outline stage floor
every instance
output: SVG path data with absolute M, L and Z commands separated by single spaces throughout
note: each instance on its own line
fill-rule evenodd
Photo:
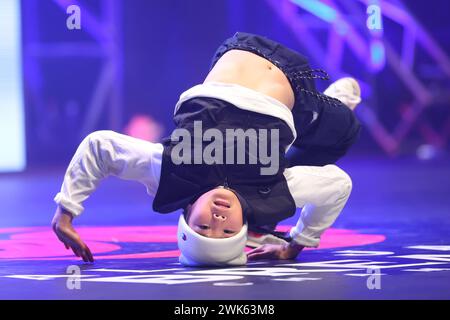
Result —
M 94 264 L 86 264 L 69 254 L 52 233 L 49 225 L 55 208 L 52 198 L 60 187 L 65 168 L 46 170 L 32 170 L 24 174 L 0 175 L 0 299 L 160 299 L 201 300 L 230 299 L 234 300 L 323 299 L 450 299 L 450 170 L 449 161 L 421 162 L 414 160 L 397 160 L 348 158 L 339 165 L 353 177 L 353 191 L 347 206 L 333 227 L 324 236 L 320 248 L 304 251 L 295 261 L 256 261 L 245 267 L 231 268 L 184 268 L 178 264 L 175 233 L 178 214 L 160 215 L 152 212 L 150 199 L 141 185 L 112 178 L 102 183 L 99 189 L 85 204 L 86 212 L 76 220 L 75 226 L 91 249 L 96 259 Z M 294 224 L 299 213 L 297 217 L 283 222 L 281 229 Z

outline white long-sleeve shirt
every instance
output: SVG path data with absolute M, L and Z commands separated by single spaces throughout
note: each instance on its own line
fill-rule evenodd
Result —
M 146 188 L 149 195 L 155 197 L 158 188 L 161 170 L 163 146 L 159 143 L 153 143 L 110 131 L 97 131 L 87 136 L 79 146 L 66 171 L 60 192 L 55 196 L 54 201 L 75 216 L 79 216 L 84 210 L 83 203 L 97 188 L 101 180 L 111 175 L 127 180 L 133 180 L 142 183 Z M 344 207 L 351 192 L 352 184 L 350 177 L 334 164 L 321 167 L 313 166 L 298 166 L 285 169 L 284 174 L 288 187 L 297 207 L 302 209 L 300 217 L 296 225 L 291 229 L 290 234 L 295 242 L 301 245 L 309 247 L 317 247 L 324 231 L 332 225 Z M 290 122 L 288 115 L 279 104 L 276 109 L 272 106 L 264 106 L 265 102 L 256 97 L 249 99 L 247 89 L 241 91 L 245 101 L 239 101 L 239 88 L 227 86 L 233 89 L 233 104 L 237 104 L 253 111 L 262 110 L 271 107 L 269 114 L 279 116 L 281 111 L 286 122 Z M 183 93 L 179 101 L 193 96 Z M 274 102 L 266 99 L 267 104 Z M 175 112 L 180 107 L 178 102 Z M 227 97 L 226 93 L 222 99 Z
M 145 141 L 111 131 L 97 131 L 87 136 L 79 146 L 66 171 L 61 189 L 54 199 L 56 203 L 64 208 L 74 216 L 78 216 L 84 211 L 83 202 L 95 191 L 101 180 L 112 175 L 127 180 L 133 180 L 142 183 L 147 189 L 147 193 L 151 196 L 155 196 L 158 188 L 161 170 L 163 148 L 162 144 Z M 298 166 L 285 169 L 284 174 L 289 189 L 297 207 L 302 208 L 301 215 L 296 225 L 291 230 L 291 235 L 298 244 L 310 247 L 318 246 L 322 233 L 332 225 L 342 210 L 350 194 L 352 185 L 349 176 L 334 164 L 321 167 L 309 166 Z

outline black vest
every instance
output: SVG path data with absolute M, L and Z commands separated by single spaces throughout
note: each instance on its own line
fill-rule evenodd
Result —
M 201 121 L 203 131 L 209 128 L 215 128 L 225 134 L 225 129 L 231 129 L 240 128 L 244 130 L 252 128 L 257 130 L 261 128 L 279 130 L 279 166 L 275 175 L 261 175 L 260 169 L 268 165 L 256 164 L 248 164 L 248 157 L 245 164 L 193 164 L 193 160 L 188 164 L 175 165 L 172 160 L 172 148 L 180 142 L 174 141 L 169 137 L 163 140 L 164 152 L 163 152 L 161 173 L 159 186 L 153 204 L 154 211 L 162 213 L 168 213 L 179 209 L 183 209 L 204 193 L 218 186 L 225 185 L 237 192 L 242 204 L 242 197 L 246 204 L 245 217 L 250 227 L 257 227 L 275 224 L 295 214 L 296 206 L 288 187 L 283 172 L 287 164 L 285 157 L 285 148 L 293 139 L 293 135 L 287 124 L 280 119 L 270 116 L 240 109 L 229 103 L 218 99 L 201 97 L 188 100 L 183 104 L 174 117 L 175 127 L 185 129 L 194 135 L 194 121 Z M 194 147 L 192 142 L 192 160 L 194 157 Z M 246 143 L 246 154 L 248 155 L 248 143 Z M 211 142 L 203 142 L 204 147 Z M 226 148 L 224 143 L 224 158 Z M 234 146 L 236 158 L 236 144 Z

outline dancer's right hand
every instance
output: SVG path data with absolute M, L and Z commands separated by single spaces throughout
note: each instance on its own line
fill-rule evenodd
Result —
M 55 233 L 60 241 L 65 245 L 66 249 L 72 249 L 75 255 L 82 258 L 84 262 L 94 262 L 94 260 L 91 252 L 87 245 L 83 242 L 78 234 L 73 227 L 72 222 L 73 216 L 69 212 L 58 206 L 58 207 L 52 221 L 52 228 Z

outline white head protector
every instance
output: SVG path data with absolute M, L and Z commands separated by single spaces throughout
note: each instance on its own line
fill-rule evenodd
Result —
M 187 223 L 183 214 L 179 217 L 177 236 L 178 242 L 178 246 L 181 252 L 179 259 L 180 263 L 186 266 L 230 266 L 245 265 L 248 260 L 244 251 L 246 245 L 247 235 L 247 224 L 244 224 L 241 230 L 234 236 L 227 238 L 209 238 L 201 235 L 191 229 Z

